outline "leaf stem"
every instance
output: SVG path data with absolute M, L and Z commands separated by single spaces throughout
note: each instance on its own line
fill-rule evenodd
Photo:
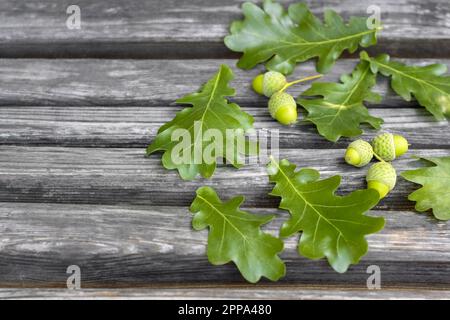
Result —
M 313 80 L 319 78 L 323 76 L 324 75 L 320 74 L 318 75 L 310 76 L 308 77 L 293 81 L 286 84 L 280 91 L 281 92 L 285 91 L 285 90 L 291 86 L 299 83 L 308 81 Z

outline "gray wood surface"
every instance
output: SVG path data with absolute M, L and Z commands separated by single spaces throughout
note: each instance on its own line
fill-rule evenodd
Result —
M 22 299 L 26 300 L 33 299 L 68 300 L 93 300 L 100 299 L 112 300 L 123 299 L 136 300 L 149 299 L 156 300 L 160 299 L 197 300 L 224 299 L 229 300 L 244 299 L 261 300 L 262 305 L 265 299 L 283 299 L 308 300 L 315 299 L 338 300 L 358 300 L 362 299 L 381 300 L 421 300 L 425 299 L 442 300 L 450 300 L 450 292 L 441 290 L 403 289 L 364 290 L 328 287 L 321 289 L 317 288 L 284 286 L 285 287 L 231 288 L 227 286 L 207 288 L 184 288 L 144 289 L 85 289 L 79 290 L 49 289 L 0 289 L 0 299 Z
M 246 284 L 233 265 L 213 266 L 208 263 L 205 254 L 206 231 L 196 232 L 191 229 L 191 215 L 186 207 L 128 206 L 107 206 L 23 203 L 0 203 L 0 231 L 2 235 L 0 265 L 3 271 L 0 280 L 0 287 L 64 287 L 67 277 L 66 270 L 69 265 L 78 265 L 81 269 L 82 287 L 126 287 L 165 286 L 173 284 L 212 286 L 216 284 Z M 331 269 L 325 260 L 312 261 L 298 256 L 296 249 L 297 237 L 288 237 L 282 256 L 287 264 L 287 276 L 277 283 L 262 281 L 260 285 L 329 285 L 352 286 L 361 289 L 366 288 L 367 266 L 375 264 L 381 268 L 382 287 L 450 288 L 450 240 L 447 236 L 450 226 L 444 222 L 439 222 L 429 216 L 412 212 L 372 211 L 372 215 L 386 217 L 386 227 L 382 232 L 368 236 L 370 251 L 357 266 L 352 266 L 346 274 L 338 274 Z M 276 235 L 280 224 L 288 217 L 286 212 L 273 209 L 247 208 L 251 212 L 276 215 L 275 221 L 266 225 L 265 230 Z
M 222 57 L 232 55 L 223 44 L 222 39 L 228 32 L 230 21 L 242 18 L 240 6 L 244 1 L 240 0 L 171 0 L 167 1 L 157 0 L 99 1 L 79 0 L 75 3 L 81 8 L 81 30 L 69 30 L 66 26 L 66 8 L 74 2 L 67 0 L 44 0 L 28 2 L 13 0 L 0 1 L 0 41 L 3 45 L 0 51 L 1 57 L 123 57 L 127 58 L 200 57 Z M 387 50 L 393 54 L 405 56 L 435 56 L 448 57 L 450 50 L 450 36 L 448 26 L 450 10 L 447 0 L 401 0 L 393 2 L 389 0 L 379 0 L 375 2 L 368 0 L 360 1 L 346 0 L 342 1 L 326 0 L 315 1 L 309 0 L 313 12 L 321 16 L 325 7 L 332 8 L 347 18 L 352 15 L 361 16 L 370 16 L 365 12 L 370 5 L 378 5 L 381 10 L 381 17 L 384 29 L 380 36 L 379 45 L 371 50 L 380 52 Z M 296 1 L 281 1 L 285 5 Z M 418 48 L 416 40 L 421 40 Z
M 163 123 L 170 121 L 183 106 L 152 107 L 140 106 L 136 107 L 108 106 L 69 107 L 65 106 L 38 107 L 28 106 L 0 106 L 0 145 L 64 146 L 77 147 L 128 147 L 145 148 L 155 137 L 158 129 Z M 439 122 L 423 108 L 391 108 L 380 105 L 370 107 L 370 113 L 385 120 L 381 130 L 404 135 L 408 140 L 412 149 L 429 149 L 450 148 L 450 132 L 447 120 Z M 325 149 L 346 148 L 350 141 L 356 139 L 342 138 L 336 143 L 328 141 L 319 135 L 314 125 L 308 122 L 302 121 L 304 114 L 300 115 L 300 121 L 292 126 L 283 126 L 272 119 L 263 101 L 259 108 L 244 107 L 243 109 L 254 117 L 255 121 L 254 126 L 260 136 L 268 138 L 278 133 L 280 142 L 280 148 L 316 148 Z M 366 125 L 361 125 L 364 132 L 363 138 L 369 140 L 380 132 Z
M 199 85 L 213 75 L 221 63 L 232 65 L 235 60 L 144 60 L 29 60 L 0 60 L 1 85 L 0 100 L 0 126 L 3 130 L 0 136 L 0 144 L 35 145 L 95 146 L 114 147 L 143 147 L 151 141 L 160 125 L 171 119 L 182 106 L 176 106 L 174 101 L 184 95 L 198 89 Z M 440 148 L 449 146 L 448 130 L 441 130 L 448 127 L 448 122 L 438 122 L 427 112 L 415 102 L 406 102 L 393 93 L 385 78 L 380 78 L 374 91 L 385 97 L 381 103 L 369 105 L 372 114 L 383 118 L 386 122 L 383 128 L 392 132 L 404 134 L 415 148 Z M 280 131 L 281 148 L 311 147 L 328 148 L 345 147 L 349 139 L 343 139 L 338 143 L 330 143 L 318 135 L 313 125 L 302 122 L 292 127 L 281 127 L 268 116 L 266 99 L 257 95 L 249 87 L 250 80 L 258 71 L 247 72 L 234 68 L 236 75 L 233 85 L 237 91 L 236 97 L 231 98 L 256 118 L 255 128 Z M 350 72 L 357 62 L 353 60 L 341 60 L 329 75 L 320 81 L 335 81 L 343 74 Z M 315 73 L 313 63 L 305 63 L 298 67 L 292 79 Z M 405 60 L 412 64 L 423 64 L 436 62 L 438 60 Z M 309 84 L 292 88 L 291 93 L 297 95 L 307 88 Z M 377 132 L 364 125 L 369 138 Z M 439 61 L 450 65 L 449 60 Z

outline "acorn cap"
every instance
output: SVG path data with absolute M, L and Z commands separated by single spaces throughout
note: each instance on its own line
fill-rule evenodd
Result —
M 368 182 L 375 181 L 383 184 L 388 187 L 390 192 L 395 186 L 397 178 L 396 170 L 390 163 L 384 162 L 378 162 L 371 166 L 367 173 L 366 180 Z
M 349 164 L 358 167 L 362 167 L 368 164 L 372 160 L 373 156 L 373 150 L 371 145 L 367 142 L 363 140 L 359 139 L 360 140 L 353 141 L 348 147 L 346 151 L 345 157 L 345 161 Z
M 396 153 L 394 139 L 393 135 L 390 133 L 385 133 L 375 137 L 372 142 L 373 149 L 374 153 L 384 160 L 385 161 L 391 161 L 395 159 L 396 157 Z
M 278 72 L 273 71 L 269 71 L 264 74 L 263 85 L 263 94 L 268 97 L 270 98 L 273 94 L 279 91 L 285 86 L 287 82 L 285 76 L 282 74 Z

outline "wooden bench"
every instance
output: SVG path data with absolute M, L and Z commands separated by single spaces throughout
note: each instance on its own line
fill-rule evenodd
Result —
M 333 144 L 320 137 L 313 126 L 302 122 L 292 127 L 280 127 L 268 114 L 265 99 L 254 94 L 249 87 L 250 81 L 262 68 L 246 71 L 235 68 L 237 54 L 230 52 L 223 44 L 230 22 L 240 17 L 240 0 L 105 1 L 79 0 L 82 23 L 80 30 L 69 30 L 65 25 L 68 1 L 47 0 L 33 1 L 2 0 L 0 7 L 0 298 L 109 298 L 346 298 L 450 298 L 450 228 L 450 224 L 414 211 L 414 204 L 405 198 L 417 187 L 400 178 L 396 189 L 371 214 L 386 217 L 386 229 L 369 237 L 369 253 L 345 274 L 334 273 L 325 260 L 309 261 L 296 253 L 296 237 L 288 239 L 282 256 L 287 263 L 287 276 L 278 282 L 262 281 L 256 285 L 247 284 L 233 265 L 211 266 L 205 256 L 206 232 L 193 232 L 188 208 L 197 188 L 203 185 L 213 186 L 224 199 L 239 195 L 247 196 L 245 204 L 251 212 L 274 213 L 278 219 L 266 229 L 275 234 L 287 213 L 277 209 L 278 199 L 266 195 L 272 189 L 263 165 L 250 165 L 238 170 L 221 166 L 211 180 L 182 181 L 177 174 L 162 167 L 159 155 L 144 158 L 145 148 L 153 139 L 159 126 L 172 118 L 181 107 L 173 103 L 176 99 L 195 90 L 215 72 L 222 62 L 232 67 L 236 75 L 233 85 L 238 91 L 234 101 L 255 117 L 257 128 L 280 131 L 280 155 L 302 167 L 312 167 L 321 171 L 323 176 L 343 175 L 342 193 L 364 187 L 364 171 L 345 165 L 342 155 L 350 140 L 345 138 Z M 377 46 L 369 49 L 371 53 L 387 52 L 412 64 L 440 62 L 450 65 L 450 7 L 447 0 L 416 1 L 412 0 L 379 0 L 384 27 Z M 385 79 L 380 79 L 374 91 L 383 94 L 383 103 L 370 105 L 371 114 L 385 119 L 384 130 L 405 135 L 412 145 L 410 155 L 441 156 L 450 154 L 450 128 L 447 122 L 438 122 L 415 102 L 405 102 L 391 91 Z M 324 7 L 331 7 L 346 17 L 365 14 L 371 1 L 341 1 L 308 1 L 314 12 L 320 15 Z M 83 291 L 69 291 L 65 289 L 68 265 L 81 266 Z M 347 53 L 324 79 L 332 81 L 351 71 L 357 60 Z M 382 290 L 370 291 L 366 289 L 367 269 L 371 264 L 380 266 L 382 273 Z M 412 157 L 405 157 L 395 162 L 398 171 L 420 166 Z M 306 62 L 297 67 L 293 78 L 314 73 L 314 63 Z M 377 132 L 366 127 L 364 138 L 372 138 Z M 306 89 L 306 85 L 293 90 L 297 94 Z

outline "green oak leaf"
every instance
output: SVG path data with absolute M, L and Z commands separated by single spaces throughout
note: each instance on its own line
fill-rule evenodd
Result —
M 234 52 L 244 52 L 238 63 L 239 68 L 250 69 L 260 63 L 266 63 L 267 69 L 287 74 L 291 74 L 297 62 L 301 62 L 318 57 L 317 71 L 324 74 L 330 70 L 343 51 L 347 50 L 351 53 L 357 50 L 358 46 L 366 47 L 376 44 L 376 38 L 377 28 L 368 29 L 366 17 L 351 17 L 347 25 L 335 11 L 325 9 L 324 18 L 324 23 L 313 14 L 303 2 L 290 5 L 287 12 L 281 5 L 270 0 L 264 0 L 263 9 L 252 3 L 248 2 L 243 4 L 242 9 L 245 17 L 243 21 L 234 21 L 231 26 L 231 34 L 225 38 L 225 45 Z
M 207 254 L 209 261 L 215 265 L 222 265 L 232 261 L 234 262 L 245 279 L 252 283 L 258 282 L 263 275 L 274 282 L 285 275 L 285 265 L 278 255 L 283 249 L 283 242 L 279 239 L 261 231 L 260 227 L 273 219 L 273 216 L 251 214 L 238 209 L 244 200 L 244 196 L 238 196 L 224 203 L 220 199 L 214 189 L 207 187 L 201 187 L 196 192 L 196 197 L 191 205 L 190 210 L 194 214 L 192 223 L 194 230 L 201 230 L 209 227 Z
M 391 76 L 391 88 L 406 101 L 411 101 L 412 95 L 414 96 L 420 105 L 424 107 L 439 120 L 445 120 L 445 117 L 450 115 L 450 76 L 441 76 L 447 72 L 447 66 L 443 64 L 433 64 L 425 66 L 411 66 L 395 61 L 390 61 L 390 57 L 386 54 L 382 54 L 375 58 L 371 58 L 366 53 L 362 53 L 361 58 L 370 62 L 373 72 L 380 72 L 385 76 Z
M 414 183 L 422 185 L 422 187 L 409 195 L 408 199 L 412 201 L 416 201 L 416 211 L 423 212 L 432 209 L 433 214 L 437 219 L 444 220 L 450 220 L 450 157 L 435 157 L 433 158 L 419 158 L 435 164 L 435 166 L 406 171 L 401 174 L 403 178 Z
M 326 257 L 331 266 L 338 272 L 342 273 L 348 269 L 349 265 L 358 263 L 361 257 L 366 254 L 369 246 L 364 236 L 380 231 L 384 226 L 384 219 L 380 217 L 371 217 L 363 214 L 379 202 L 378 192 L 370 189 L 357 191 L 345 196 L 336 196 L 335 192 L 340 184 L 341 176 L 336 176 L 326 179 L 320 180 L 320 173 L 313 169 L 306 168 L 295 171 L 296 166 L 285 159 L 279 162 L 271 158 L 268 168 L 271 183 L 276 183 L 270 195 L 281 197 L 280 208 L 290 211 L 291 218 L 283 224 L 280 231 L 280 237 L 288 237 L 301 231 L 298 250 L 301 255 L 311 259 L 318 259 Z
M 254 154 L 258 152 L 256 143 L 245 138 L 243 143 L 237 143 L 244 140 L 238 136 L 244 137 L 246 132 L 253 128 L 253 117 L 240 109 L 238 105 L 227 101 L 226 97 L 235 96 L 235 90 L 228 85 L 233 78 L 232 70 L 227 65 L 222 65 L 216 75 L 200 88 L 199 92 L 189 94 L 176 101 L 181 104 L 189 104 L 193 106 L 185 108 L 176 115 L 174 119 L 159 128 L 156 138 L 147 148 L 147 156 L 157 151 L 164 151 L 162 158 L 163 166 L 167 169 L 177 169 L 182 178 L 188 180 L 193 179 L 199 174 L 204 177 L 208 178 L 212 176 L 217 164 L 217 159 L 225 159 L 234 166 L 238 168 L 243 164 L 242 155 Z M 222 139 L 216 135 L 207 136 L 207 132 L 221 135 Z M 230 135 L 226 132 L 235 132 L 235 135 Z M 210 161 L 205 161 L 207 155 Z M 181 135 L 182 131 L 188 135 Z
M 361 135 L 363 132 L 360 128 L 360 123 L 368 123 L 377 130 L 384 121 L 376 117 L 370 116 L 368 111 L 363 102 L 365 101 L 374 102 L 381 102 L 381 97 L 370 90 L 376 83 L 376 76 L 370 69 L 370 64 L 366 61 L 361 61 L 356 67 L 351 75 L 345 75 L 341 77 L 341 83 L 313 83 L 310 89 L 304 92 L 301 96 L 309 98 L 300 98 L 296 101 L 308 111 L 308 115 L 305 120 L 313 122 L 317 127 L 319 133 L 327 139 L 334 142 L 338 140 L 341 136 L 350 137 Z M 315 96 L 320 96 L 320 98 L 312 99 Z

